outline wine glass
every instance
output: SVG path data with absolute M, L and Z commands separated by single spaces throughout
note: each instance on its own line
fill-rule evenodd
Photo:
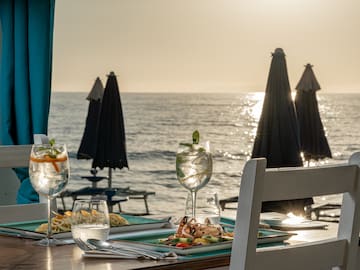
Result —
M 176 168 L 177 178 L 181 185 L 190 191 L 191 197 L 192 206 L 191 217 L 196 219 L 196 199 L 197 191 L 206 185 L 209 181 L 211 177 L 212 173 L 212 156 L 210 152 L 210 145 L 208 141 L 204 145 L 200 144 L 194 144 L 180 143 L 176 156 Z
M 85 242 L 89 239 L 107 240 L 109 233 L 110 229 L 110 225 L 109 212 L 106 200 L 94 199 L 88 200 L 75 200 L 72 212 L 72 220 L 71 224 L 73 238 L 75 239 L 79 238 Z
M 31 152 L 29 166 L 29 173 L 31 184 L 38 193 L 47 197 L 48 207 L 47 217 L 48 219 L 47 233 L 45 238 L 38 242 L 39 245 L 50 246 L 61 244 L 62 241 L 52 238 L 51 213 L 51 200 L 63 190 L 68 183 L 69 175 L 69 163 L 66 145 L 44 144 L 33 144 Z

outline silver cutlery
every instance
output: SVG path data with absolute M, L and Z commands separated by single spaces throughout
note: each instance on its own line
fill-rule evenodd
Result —
M 104 250 L 112 252 L 116 252 L 120 250 L 124 250 L 124 251 L 136 254 L 140 256 L 147 257 L 147 258 L 156 260 L 159 258 L 158 257 L 149 252 L 141 251 L 139 250 L 126 247 L 118 247 L 116 248 L 108 242 L 95 239 L 88 239 L 87 243 L 95 249 L 100 250 Z
M 79 238 L 74 238 L 74 242 L 76 243 L 78 247 L 84 251 L 88 251 L 92 249 L 87 245 L 87 243 L 86 245 L 84 241 Z
M 99 249 L 92 245 L 91 245 L 88 243 L 79 238 L 75 238 L 74 241 L 78 246 L 81 249 L 86 253 L 95 254 L 93 253 L 100 254 L 111 255 L 115 255 L 118 257 L 120 257 L 126 259 L 144 259 L 145 257 L 140 255 L 123 251 L 108 250 L 104 249 Z
M 179 257 L 173 252 L 159 252 L 142 248 L 128 245 L 122 244 L 118 242 L 115 244 L 105 241 L 94 239 L 87 239 L 87 244 L 95 249 L 99 250 L 103 250 L 117 252 L 119 251 L 124 252 L 128 252 L 136 254 L 140 256 L 143 256 L 147 258 L 155 260 L 168 259 L 176 259 Z

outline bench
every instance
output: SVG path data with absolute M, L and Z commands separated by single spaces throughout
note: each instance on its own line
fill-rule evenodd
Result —
M 312 214 L 316 215 L 315 216 L 315 220 L 321 220 L 335 222 L 339 222 L 341 206 L 341 204 L 333 203 L 325 203 L 327 204 L 315 205 L 311 206 L 307 209 L 305 210 L 307 211 L 309 216 Z
M 223 212 L 226 209 L 232 209 L 234 210 L 238 208 L 236 207 L 227 207 L 226 204 L 231 203 L 238 203 L 238 196 L 234 196 L 236 197 L 233 197 L 225 199 L 220 200 L 219 203 L 222 210 Z
M 125 188 L 102 188 L 86 187 L 76 190 L 67 190 L 63 192 L 58 196 L 61 200 L 64 212 L 67 210 L 65 200 L 66 197 L 71 197 L 73 201 L 72 206 L 73 208 L 74 201 L 82 197 L 88 197 L 105 196 L 108 204 L 109 210 L 112 211 L 114 205 L 118 205 L 119 212 L 123 212 L 120 203 L 125 202 L 132 199 L 139 200 L 144 200 L 145 208 L 145 213 L 131 213 L 134 215 L 149 215 L 150 213 L 148 204 L 147 200 L 149 195 L 155 195 L 155 192 L 139 191 L 130 189 L 129 187 Z
M 155 192 L 140 191 L 129 189 L 131 188 L 126 188 L 128 189 L 118 189 L 116 195 L 121 196 L 126 196 L 130 199 L 129 200 L 133 199 L 136 200 L 143 200 L 144 202 L 145 209 L 145 213 L 136 213 L 136 215 L 149 215 L 150 213 L 147 198 L 148 200 L 148 196 L 153 195 L 155 195 Z

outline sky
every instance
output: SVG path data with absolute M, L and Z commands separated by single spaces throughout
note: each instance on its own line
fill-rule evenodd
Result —
M 306 63 L 311 63 L 317 78 L 324 92 L 360 92 L 360 0 L 75 0 L 58 0 L 56 4 L 54 29 L 53 76 L 52 87 L 54 91 L 89 91 L 98 75 L 105 85 L 108 72 L 113 71 L 118 75 L 119 88 L 123 92 L 237 92 L 264 91 L 271 60 L 271 54 L 278 46 L 285 50 L 291 88 L 294 89 L 302 74 Z

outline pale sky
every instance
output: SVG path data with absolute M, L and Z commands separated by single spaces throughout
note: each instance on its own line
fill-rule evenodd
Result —
M 114 71 L 118 77 L 121 92 L 233 92 L 264 91 L 271 60 L 271 52 L 278 47 L 282 47 L 286 54 L 291 87 L 294 89 L 304 69 L 304 65 L 309 62 L 314 65 L 314 71 L 324 92 L 360 92 L 360 0 L 75 0 L 57 0 L 56 7 L 54 32 L 53 91 L 89 91 L 96 77 L 100 76 L 104 84 L 109 71 Z

